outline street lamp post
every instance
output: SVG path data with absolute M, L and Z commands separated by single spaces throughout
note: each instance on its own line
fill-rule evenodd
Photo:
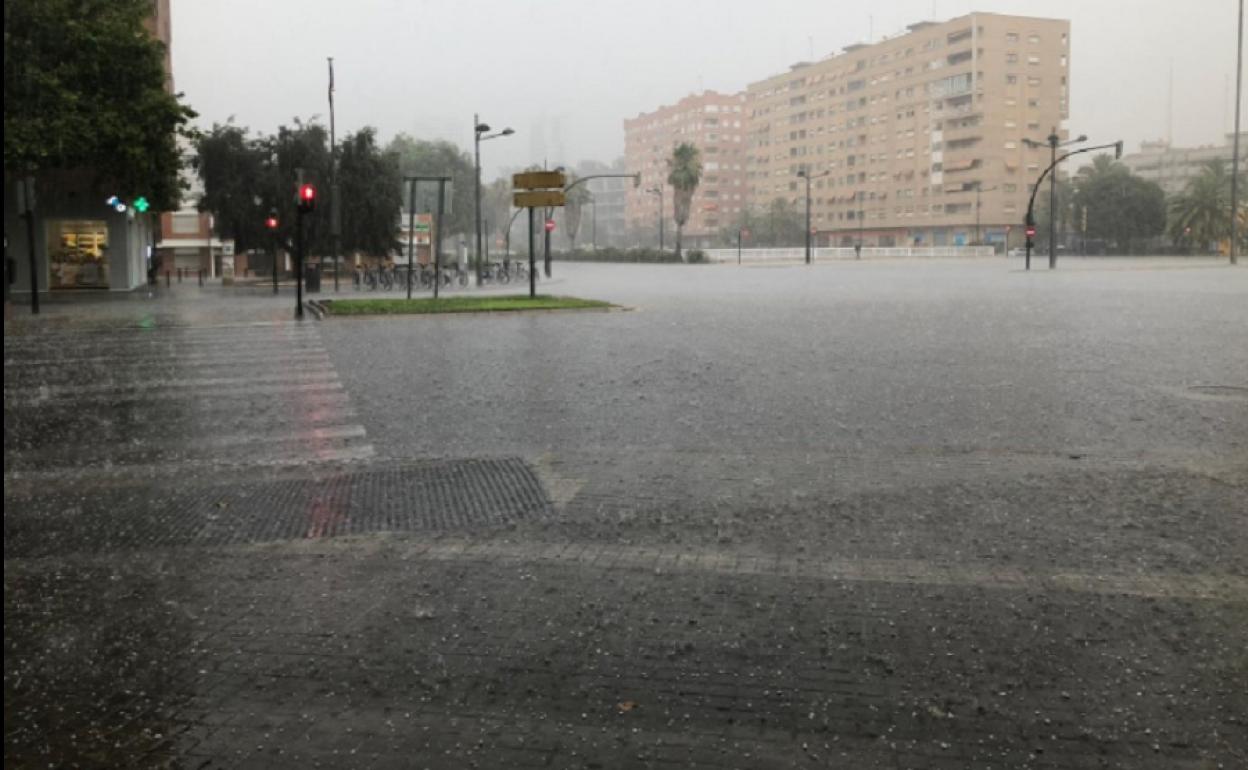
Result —
M 1241 121 L 1243 61 L 1244 0 L 1239 0 L 1236 86 L 1235 109 L 1235 126 L 1234 130 L 1231 187 L 1231 240 L 1229 254 L 1230 262 L 1233 266 L 1238 263 L 1237 241 L 1239 237 L 1238 226 L 1239 194 L 1239 169 Z
M 1050 179 L 1049 240 L 1049 263 L 1050 269 L 1054 269 L 1056 265 L 1056 243 L 1057 199 L 1056 174 L 1055 169 L 1058 163 L 1057 152 L 1058 148 L 1084 142 L 1089 138 L 1085 135 L 1080 135 L 1078 138 L 1062 143 L 1055 127 L 1044 142 L 1024 138 L 1024 143 L 1033 148 L 1048 145 L 1051 151 L 1051 159 L 1050 170 L 1054 170 Z
M 334 97 L 334 80 L 333 57 L 328 57 L 329 77 L 328 97 L 330 120 L 330 156 L 329 173 L 330 191 L 330 231 L 334 265 L 334 286 L 335 292 L 339 292 L 339 286 L 341 227 L 341 215 L 339 190 L 336 179 L 336 151 Z M 322 270 L 325 262 L 322 258 Z
M 659 250 L 664 251 L 664 195 L 662 186 L 648 189 L 646 193 L 657 195 L 659 199 L 658 223 L 659 229 Z
M 811 175 L 806 169 L 798 171 L 798 176 L 805 179 L 806 192 L 805 203 L 805 260 L 806 264 L 812 264 L 812 239 L 813 235 L 812 231 L 811 212 L 811 180 L 815 178 L 819 178 L 830 175 L 830 171 L 826 171 L 820 174 Z
M 865 237 L 865 212 L 864 208 L 865 192 L 857 191 L 856 196 L 859 205 L 858 212 L 858 227 L 859 231 L 858 238 L 855 248 L 856 255 L 856 259 L 861 259 L 861 252 L 864 245 Z
M 474 197 L 475 207 L 475 229 L 476 247 L 475 251 L 476 281 L 478 287 L 482 282 L 482 244 L 483 240 L 481 208 L 481 177 L 480 142 L 503 136 L 511 136 L 515 131 L 509 127 L 493 134 L 487 133 L 491 130 L 489 125 L 481 122 L 478 115 L 474 113 L 474 165 L 475 193 Z
M 976 194 L 976 245 L 982 245 L 981 220 L 981 193 L 985 191 L 991 192 L 999 188 L 995 186 L 987 188 L 982 188 L 982 182 L 977 181 L 975 184 Z

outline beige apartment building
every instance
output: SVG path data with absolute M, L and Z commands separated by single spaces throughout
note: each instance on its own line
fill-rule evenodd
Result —
M 685 97 L 675 104 L 624 121 L 625 137 L 624 165 L 628 173 L 641 173 L 641 185 L 627 190 L 625 214 L 628 229 L 637 245 L 652 246 L 658 230 L 660 195 L 648 191 L 661 188 L 666 244 L 674 244 L 675 227 L 672 189 L 667 183 L 667 161 L 676 145 L 688 141 L 700 149 L 704 174 L 692 201 L 689 219 L 684 228 L 684 244 L 690 247 L 711 246 L 722 229 L 730 225 L 745 206 L 745 98 L 743 94 L 728 94 L 706 91 Z
M 804 208 L 806 184 L 799 171 L 811 174 L 812 224 L 818 245 L 941 246 L 976 242 L 1019 244 L 1031 185 L 1048 163 L 1049 149 L 1028 147 L 1024 138 L 1043 140 L 1054 130 L 1065 140 L 1069 104 L 1070 30 L 1069 21 L 982 13 L 974 13 L 947 21 L 911 24 L 905 33 L 868 45 L 854 45 L 820 61 L 795 64 L 789 71 L 749 85 L 746 91 L 746 199 L 758 208 L 781 196 Z

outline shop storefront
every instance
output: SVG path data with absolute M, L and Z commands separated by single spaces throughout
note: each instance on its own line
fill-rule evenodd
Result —
M 105 220 L 77 220 L 55 219 L 46 222 L 51 289 L 109 289 L 108 224 Z
M 34 268 L 40 292 L 129 291 L 146 284 L 150 256 L 155 239 L 155 214 L 121 210 L 107 204 L 108 195 L 92 185 L 90 174 L 52 174 L 39 184 L 34 221 Z M 15 196 L 6 195 L 4 210 L 8 263 L 14 270 L 13 298 L 18 299 L 29 290 L 31 265 L 26 223 L 17 208 Z

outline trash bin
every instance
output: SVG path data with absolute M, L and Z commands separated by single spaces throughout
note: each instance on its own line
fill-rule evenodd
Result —
M 307 293 L 317 293 L 321 291 L 321 274 L 320 265 L 316 263 L 310 263 L 305 266 L 304 289 Z

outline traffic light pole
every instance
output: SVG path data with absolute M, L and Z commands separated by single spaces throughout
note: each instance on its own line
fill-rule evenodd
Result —
M 303 291 L 303 267 L 304 255 L 303 226 L 304 212 L 300 209 L 296 215 L 296 252 L 295 277 L 297 302 L 295 316 L 301 320 L 303 316 L 303 305 L 302 301 Z
M 1051 164 L 1041 175 L 1033 186 L 1025 219 L 1025 226 L 1028 231 L 1034 231 L 1035 222 L 1034 215 L 1034 207 L 1036 196 L 1047 175 L 1054 172 L 1059 164 L 1072 156 L 1085 153 L 1113 148 L 1117 159 L 1121 158 L 1123 146 L 1122 140 L 1114 143 L 1085 148 L 1069 152 L 1054 158 Z M 1033 246 L 1032 236 L 1028 235 L 1026 241 L 1026 270 L 1030 269 L 1031 254 Z M 1050 214 L 1050 219 L 1055 221 L 1056 213 L 1051 205 Z M 1055 268 L 1055 256 L 1051 253 L 1050 268 Z M 1055 228 L 1050 230 L 1055 233 Z

